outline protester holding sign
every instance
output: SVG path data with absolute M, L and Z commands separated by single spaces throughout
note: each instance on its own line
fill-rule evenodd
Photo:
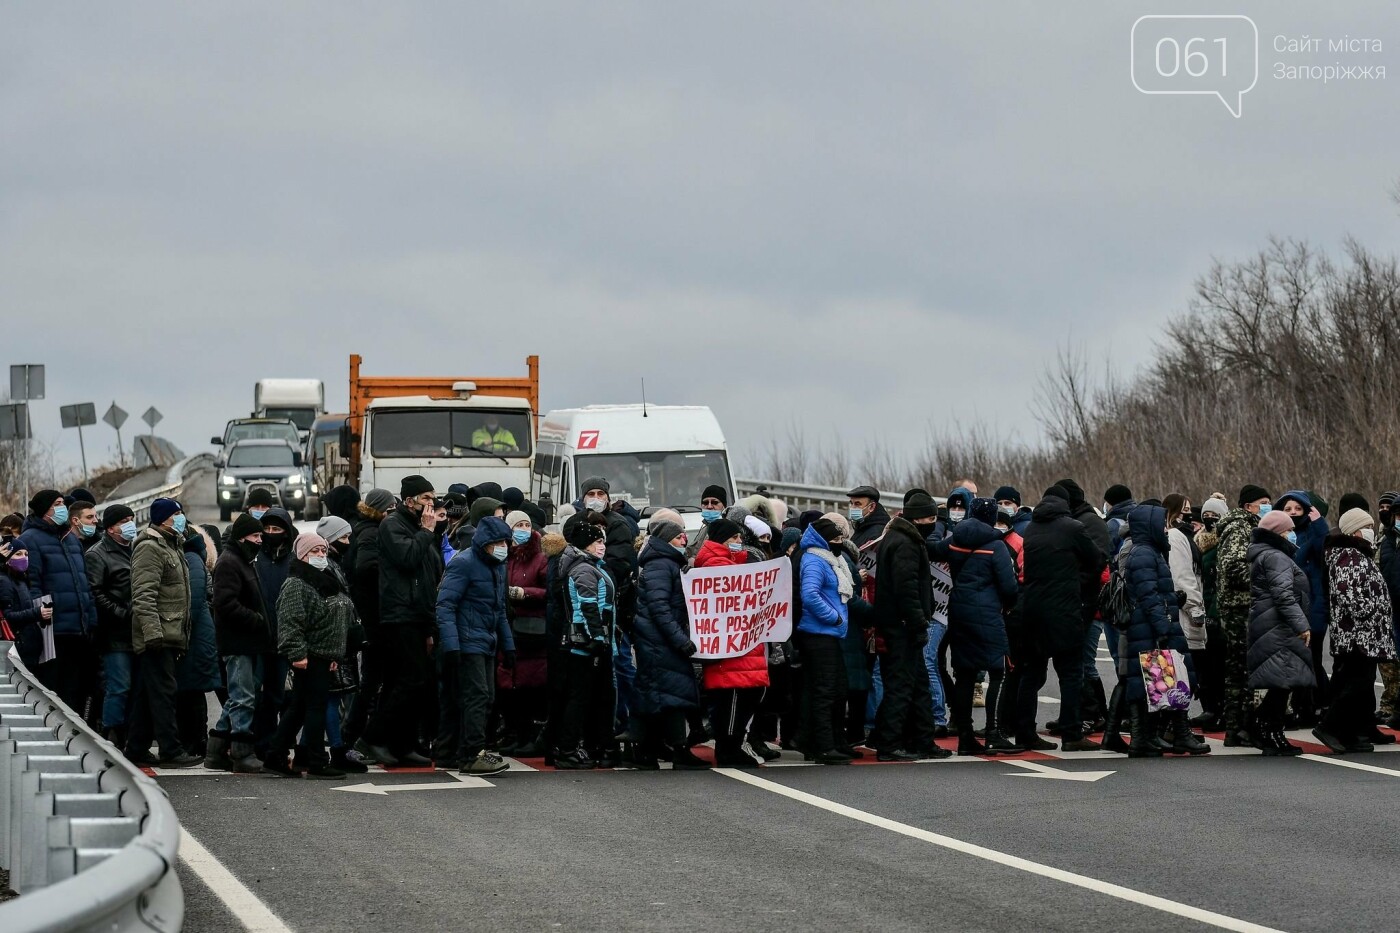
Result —
M 761 640 L 741 656 L 707 662 L 704 669 L 703 686 L 710 693 L 712 725 L 715 731 L 715 761 L 719 767 L 755 768 L 759 763 L 742 748 L 749 723 L 761 703 L 764 691 L 769 684 L 766 646 Z M 709 524 L 707 539 L 696 555 L 696 569 L 740 565 L 747 561 L 742 528 L 735 522 L 723 518 Z
M 804 683 L 803 726 L 801 730 L 805 753 L 821 765 L 847 765 L 853 756 L 841 749 L 839 738 L 844 732 L 844 698 L 847 688 L 842 648 L 849 621 L 848 603 L 853 597 L 855 584 L 848 563 L 832 549 L 844 538 L 841 529 L 825 516 L 809 525 L 800 542 L 801 615 L 797 623 L 797 642 L 803 661 Z

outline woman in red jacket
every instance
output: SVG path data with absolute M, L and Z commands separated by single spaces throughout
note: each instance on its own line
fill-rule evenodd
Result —
M 715 735 L 716 765 L 720 767 L 756 768 L 760 763 L 742 748 L 749 724 L 760 705 L 769 682 L 766 645 L 761 643 L 747 654 L 737 657 L 705 662 L 703 684 L 711 703 L 711 719 Z M 707 526 L 707 538 L 694 559 L 696 568 L 744 564 L 747 559 L 741 527 L 735 522 L 721 518 Z
M 505 517 L 513 533 L 507 563 L 508 609 L 516 650 L 516 662 L 513 671 L 500 664 L 497 671 L 498 696 L 508 738 L 501 748 L 503 753 L 519 758 L 542 757 L 545 753 L 541 732 L 546 710 L 546 700 L 548 639 L 545 627 L 546 578 L 548 558 L 542 549 L 541 535 L 533 529 L 529 516 L 522 511 L 513 511 Z

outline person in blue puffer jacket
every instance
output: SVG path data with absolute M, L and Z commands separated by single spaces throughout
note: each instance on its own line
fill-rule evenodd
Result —
M 440 708 L 439 733 L 433 749 L 438 762 L 478 777 L 498 773 L 509 768 L 503 758 L 486 748 L 487 723 L 495 692 L 495 669 L 498 649 L 503 652 L 506 669 L 515 667 L 515 647 L 506 612 L 508 543 L 512 532 L 504 520 L 488 515 L 478 524 L 469 549 L 457 553 L 447 568 L 439 588 L 436 608 L 440 678 Z
M 1330 692 L 1328 675 L 1323 662 L 1323 650 L 1329 622 L 1328 591 L 1325 564 L 1325 542 L 1330 532 L 1329 524 L 1321 513 L 1315 493 L 1300 490 L 1291 490 L 1284 493 L 1274 504 L 1273 508 L 1284 512 L 1292 518 L 1298 546 L 1293 560 L 1304 572 L 1309 582 L 1310 600 L 1306 607 L 1310 628 L 1310 644 L 1317 687 L 1294 690 L 1291 701 L 1299 728 L 1310 728 L 1316 724 Z
M 855 582 L 845 559 L 833 550 L 844 540 L 843 530 L 831 519 L 823 517 L 811 523 L 800 538 L 798 567 L 800 583 L 801 609 L 796 628 L 796 640 L 803 666 L 805 723 L 802 729 L 804 752 L 821 765 L 847 765 L 853 757 L 842 748 L 845 728 L 844 702 L 847 686 L 842 640 L 846 637 L 849 621 L 848 603 L 853 598 Z
M 1128 753 L 1130 757 L 1157 757 L 1164 751 L 1192 755 L 1208 753 L 1210 748 L 1190 731 L 1186 709 L 1149 714 L 1139 655 L 1159 648 L 1178 651 L 1194 685 L 1195 677 L 1185 636 L 1180 623 L 1180 604 L 1169 562 L 1170 545 L 1167 533 L 1167 511 L 1158 500 L 1145 500 L 1128 515 L 1131 550 L 1120 558 L 1132 608 L 1129 624 L 1119 641 L 1118 673 L 1124 684 L 1130 719 L 1131 740 Z M 1168 745 L 1162 736 L 1170 730 L 1173 740 Z

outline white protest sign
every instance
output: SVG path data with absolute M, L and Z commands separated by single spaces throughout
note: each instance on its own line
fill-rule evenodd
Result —
M 710 660 L 743 656 L 761 643 L 786 641 L 792 634 L 792 565 L 788 558 L 777 558 L 759 563 L 694 569 L 683 576 L 691 638 L 697 648 L 696 660 Z
M 941 562 L 931 562 L 933 601 L 933 616 L 932 621 L 946 626 L 948 622 L 948 609 L 952 586 L 951 572 L 948 564 Z

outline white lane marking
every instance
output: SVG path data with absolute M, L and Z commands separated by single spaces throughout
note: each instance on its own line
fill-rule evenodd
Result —
M 1282 933 L 1275 929 L 1189 905 L 959 840 L 844 805 L 734 769 L 720 768 L 713 772 L 758 788 L 860 822 L 1004 866 L 1096 892 L 1125 901 L 1237 933 Z
M 1007 760 L 1007 764 L 1024 769 L 1022 773 L 1007 772 L 1007 776 L 1014 776 L 1080 782 L 1094 782 L 1115 774 L 1115 771 L 1066 771 L 1050 767 L 1036 762 L 1016 760 Z
M 262 901 L 230 872 L 223 864 L 197 841 L 185 828 L 181 827 L 179 856 L 228 909 L 249 933 L 292 933 L 291 929 Z
M 1310 754 L 1302 754 L 1300 758 L 1312 761 L 1373 773 L 1386 775 L 1392 777 L 1400 778 L 1400 771 L 1389 769 L 1336 757 L 1332 757 Z
M 1053 705 L 1059 705 L 1061 701 L 1058 698 L 1042 696 L 1037 697 L 1038 702 Z
M 395 784 L 377 785 L 373 783 L 363 783 L 351 785 L 338 785 L 330 788 L 334 790 L 351 793 L 386 796 L 393 793 L 412 791 L 435 791 L 448 789 L 485 788 L 494 787 L 492 783 L 479 776 L 465 775 L 453 772 L 448 772 L 453 781 L 409 784 Z

